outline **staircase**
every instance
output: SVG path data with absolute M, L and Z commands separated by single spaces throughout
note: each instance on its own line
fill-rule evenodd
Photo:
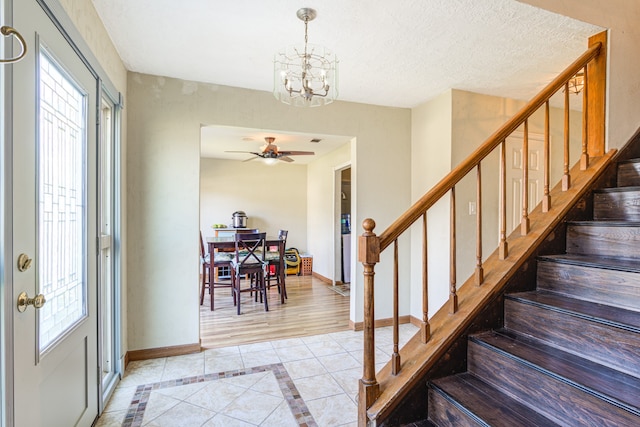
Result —
M 506 295 L 504 302 L 504 328 L 469 336 L 467 351 L 467 372 L 430 381 L 428 394 L 429 423 L 440 426 L 640 426 L 640 158 L 618 163 L 617 187 L 597 190 L 593 194 L 593 221 L 572 222 L 566 223 L 566 254 L 538 256 L 536 290 Z

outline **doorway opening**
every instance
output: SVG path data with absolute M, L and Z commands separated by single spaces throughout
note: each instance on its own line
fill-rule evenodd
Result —
M 351 284 L 351 270 L 350 266 L 351 254 L 351 167 L 341 170 L 341 238 L 341 251 L 342 255 L 341 282 L 344 284 Z
M 208 286 L 200 308 L 200 338 L 203 347 L 208 348 L 296 337 L 341 331 L 349 328 L 350 299 L 333 292 L 334 266 L 335 194 L 334 187 L 336 167 L 343 168 L 350 166 L 351 136 L 308 134 L 283 130 L 244 128 L 215 125 L 202 125 L 200 133 L 199 191 L 200 201 L 199 229 L 202 234 L 204 251 L 209 252 L 209 243 L 223 234 L 234 234 L 231 216 L 234 211 L 241 210 L 246 214 L 246 227 L 265 232 L 268 238 L 278 235 L 279 230 L 288 230 L 286 245 L 288 249 L 296 248 L 301 256 L 299 270 L 287 268 L 285 304 L 281 303 L 276 290 L 269 292 L 269 311 L 248 297 L 241 300 L 241 315 L 236 315 L 237 309 L 228 289 L 215 289 L 213 311 Z M 279 152 L 291 152 L 290 158 L 270 163 L 259 155 L 265 148 L 265 138 L 273 138 Z M 315 153 L 305 155 L 300 152 Z M 216 270 L 211 275 L 216 278 Z
M 334 225 L 334 275 L 333 279 L 334 291 L 344 296 L 350 295 L 350 287 L 352 270 L 351 267 L 352 249 L 351 222 L 352 212 L 351 208 L 352 202 L 351 169 L 351 164 L 346 164 L 335 168 L 334 181 L 335 194 Z

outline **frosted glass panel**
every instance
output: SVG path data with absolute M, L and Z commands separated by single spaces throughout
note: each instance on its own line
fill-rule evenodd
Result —
M 45 54 L 40 53 L 39 91 L 39 123 L 38 158 L 39 210 L 38 214 L 39 251 L 38 256 L 39 292 L 45 295 L 46 303 L 39 311 L 39 347 L 42 352 L 86 315 L 85 238 L 84 156 L 85 150 L 85 97 L 72 80 Z

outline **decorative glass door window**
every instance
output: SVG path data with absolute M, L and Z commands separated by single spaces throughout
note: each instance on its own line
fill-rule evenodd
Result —
M 86 97 L 67 73 L 66 74 L 44 50 L 39 54 L 39 131 L 37 151 L 38 173 L 38 237 L 39 241 L 38 264 L 38 285 L 47 302 L 39 312 L 39 349 L 43 353 L 87 315 L 86 245 L 86 237 L 85 157 L 86 149 Z

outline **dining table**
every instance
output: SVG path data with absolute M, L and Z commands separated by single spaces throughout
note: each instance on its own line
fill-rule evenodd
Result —
M 206 240 L 211 260 L 213 260 L 216 252 L 235 252 L 235 236 L 231 235 L 224 235 L 226 236 L 211 237 L 207 237 Z M 278 236 L 267 236 L 265 240 L 265 246 L 267 249 L 277 247 L 279 254 L 278 282 L 284 287 L 286 272 L 284 267 L 285 241 L 278 238 Z M 217 279 L 217 275 L 215 271 L 214 262 L 211 262 L 209 268 L 209 277 Z

